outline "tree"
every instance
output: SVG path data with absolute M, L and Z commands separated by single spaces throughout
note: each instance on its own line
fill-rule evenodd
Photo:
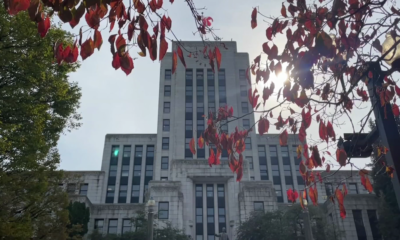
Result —
M 69 214 L 69 223 L 68 227 L 69 231 L 69 237 L 73 239 L 74 237 L 76 238 L 80 238 L 84 236 L 88 231 L 88 223 L 90 219 L 90 211 L 88 206 L 87 208 L 85 203 L 78 202 L 74 202 L 70 201 L 68 208 Z M 76 226 L 80 226 L 77 229 Z
M 147 239 L 147 232 L 148 222 L 145 216 L 145 211 L 139 211 L 138 214 L 132 221 L 134 228 L 132 232 L 128 232 L 121 235 L 109 234 L 105 235 L 105 236 L 101 234 L 96 231 L 89 235 L 89 240 L 140 240 Z M 160 227 L 155 224 L 154 231 L 154 240 L 190 240 L 190 238 L 181 231 L 183 230 L 178 229 L 173 226 L 168 222 L 165 227 Z
M 250 240 L 254 239 L 261 240 L 271 239 L 284 240 L 304 239 L 303 219 L 301 215 L 302 213 L 302 209 L 300 205 L 297 204 L 290 207 L 285 211 L 278 210 L 270 212 L 254 212 L 246 221 L 241 223 L 238 229 L 237 236 L 237 240 Z M 314 223 L 312 228 L 313 236 L 316 240 L 336 240 L 340 239 L 341 233 L 334 226 L 327 223 L 320 208 L 311 206 L 309 209 L 311 219 L 314 219 Z
M 30 21 L 27 13 L 21 13 L 14 17 L 9 16 L 4 8 L 0 8 L 0 115 L 0 206 L 0 236 L 5 239 L 65 239 L 67 235 L 66 228 L 68 221 L 68 201 L 66 193 L 58 186 L 64 179 L 63 172 L 56 170 L 60 160 L 56 147 L 60 134 L 65 130 L 71 130 L 79 126 L 80 115 L 75 112 L 79 106 L 80 90 L 76 83 L 68 82 L 68 74 L 77 69 L 78 64 L 60 65 L 53 64 L 54 58 L 52 44 L 56 42 L 72 43 L 72 36 L 59 28 L 55 27 L 48 32 L 47 38 L 41 39 L 36 33 L 36 25 Z
M 374 153 L 371 157 L 371 168 L 372 166 L 371 175 L 372 173 L 374 191 L 379 199 L 378 215 L 379 215 L 378 221 L 379 231 L 383 238 L 390 240 L 400 239 L 400 211 L 398 207 L 397 200 L 394 191 L 393 185 L 390 178 L 386 172 L 386 162 L 384 154 L 379 154 L 380 152 L 379 147 L 381 147 L 378 140 L 374 147 Z M 373 129 L 376 125 L 370 120 L 370 128 Z M 398 117 L 397 120 L 400 130 L 400 120 Z

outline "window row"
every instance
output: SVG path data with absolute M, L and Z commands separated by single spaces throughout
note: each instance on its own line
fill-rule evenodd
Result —
M 67 193 L 71 194 L 75 194 L 78 189 L 77 188 L 79 185 L 79 195 L 87 195 L 88 191 L 88 183 L 82 183 L 78 184 L 74 183 L 68 183 L 67 186 Z M 64 186 L 64 184 L 60 183 L 59 186 L 61 188 L 65 187 Z

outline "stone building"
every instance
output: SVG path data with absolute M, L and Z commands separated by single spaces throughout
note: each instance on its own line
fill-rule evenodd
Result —
M 204 130 L 206 124 L 203 116 L 205 112 L 215 111 L 221 106 L 232 106 L 236 115 L 241 116 L 251 112 L 251 107 L 248 102 L 247 93 L 249 87 L 246 77 L 246 70 L 249 63 L 249 54 L 237 52 L 236 42 L 212 43 L 219 46 L 223 59 L 220 69 L 213 72 L 202 58 L 186 58 L 186 69 L 179 63 L 175 75 L 171 72 L 172 54 L 168 52 L 161 64 L 157 134 L 106 134 L 101 170 L 95 171 L 69 172 L 80 180 L 75 183 L 66 183 L 65 187 L 70 194 L 72 199 L 84 202 L 90 207 L 89 233 L 95 229 L 103 233 L 115 233 L 120 234 L 134 229 L 131 220 L 139 210 L 145 210 L 145 204 L 150 197 L 156 201 L 157 217 L 158 224 L 168 221 L 196 240 L 214 240 L 214 234 L 226 228 L 231 240 L 235 238 L 236 227 L 255 210 L 276 210 L 279 204 L 288 203 L 286 192 L 287 188 L 304 189 L 304 182 L 298 171 L 301 159 L 297 159 L 296 148 L 299 143 L 296 135 L 289 135 L 288 146 L 279 146 L 278 134 L 257 135 L 253 130 L 246 140 L 246 144 L 243 181 L 238 182 L 228 166 L 226 152 L 222 153 L 221 165 L 209 167 L 208 163 L 209 147 L 198 149 L 195 156 L 189 151 L 189 141 L 193 138 L 197 139 Z M 319 203 L 327 205 L 327 216 L 347 233 L 343 240 L 364 239 L 372 240 L 373 231 L 368 221 L 376 208 L 376 199 L 371 195 L 366 194 L 357 177 L 347 177 L 351 172 L 341 171 L 330 178 L 323 184 L 318 184 L 320 196 Z M 332 193 L 333 186 L 344 179 L 351 193 L 346 199 L 348 218 L 342 221 L 338 214 L 338 208 L 327 201 L 327 196 Z M 254 115 L 250 114 L 236 122 L 225 124 L 220 128 L 231 133 L 237 125 L 241 129 L 247 129 L 254 124 Z M 182 42 L 186 49 L 202 52 L 204 46 L 202 42 Z M 357 232 L 364 232 L 367 238 L 357 238 Z M 357 217 L 358 224 L 354 221 L 353 216 Z M 173 42 L 173 50 L 178 46 Z M 361 230 L 360 215 L 363 223 Z

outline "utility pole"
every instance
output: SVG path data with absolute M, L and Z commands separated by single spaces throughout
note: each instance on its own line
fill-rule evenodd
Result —
M 148 229 L 147 240 L 153 240 L 153 226 L 154 212 L 155 200 L 154 200 L 151 198 L 148 202 L 147 204 L 148 208 Z
M 303 203 L 304 207 L 303 212 L 303 220 L 304 228 L 305 240 L 313 240 L 312 231 L 311 226 L 310 217 L 307 205 L 308 205 L 307 199 L 303 199 Z

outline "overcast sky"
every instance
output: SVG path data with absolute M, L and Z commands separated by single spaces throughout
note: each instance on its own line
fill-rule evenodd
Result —
M 103 44 L 100 51 L 95 50 L 95 54 L 86 59 L 76 73 L 70 75 L 71 81 L 77 81 L 82 89 L 81 105 L 79 111 L 83 118 L 82 120 L 83 126 L 61 137 L 58 145 L 61 156 L 61 169 L 70 170 L 100 170 L 105 135 L 109 133 L 156 133 L 157 110 L 158 106 L 159 70 L 159 61 L 152 62 L 149 57 L 141 58 L 137 54 L 140 50 L 133 48 L 130 52 L 132 57 L 139 57 L 134 62 L 135 68 L 128 77 L 120 70 L 115 71 L 110 64 L 112 59 L 107 34 L 108 30 L 103 30 Z M 268 26 L 259 15 L 257 28 L 252 30 L 250 26 L 250 17 L 253 7 L 260 6 L 260 10 L 267 16 L 276 16 L 280 13 L 281 1 L 205 0 L 195 0 L 196 7 L 206 7 L 203 15 L 210 16 L 214 19 L 213 25 L 216 30 L 217 35 L 226 41 L 237 41 L 238 52 L 248 52 L 252 61 L 262 50 L 261 45 L 266 41 L 265 30 Z M 171 5 L 168 0 L 164 0 L 164 6 L 172 20 L 172 28 L 176 36 L 181 40 L 200 40 L 199 36 L 193 34 L 196 30 L 189 8 L 183 0 L 177 0 Z M 360 115 L 354 115 L 353 121 L 356 123 Z M 345 132 L 351 131 L 350 126 L 341 130 Z M 278 37 L 275 41 L 279 47 L 279 43 L 282 38 Z M 71 31 L 70 25 L 64 25 L 65 29 Z M 318 125 L 313 122 L 314 130 Z M 172 38 L 171 34 L 166 35 Z M 75 29 L 79 29 L 79 24 Z

